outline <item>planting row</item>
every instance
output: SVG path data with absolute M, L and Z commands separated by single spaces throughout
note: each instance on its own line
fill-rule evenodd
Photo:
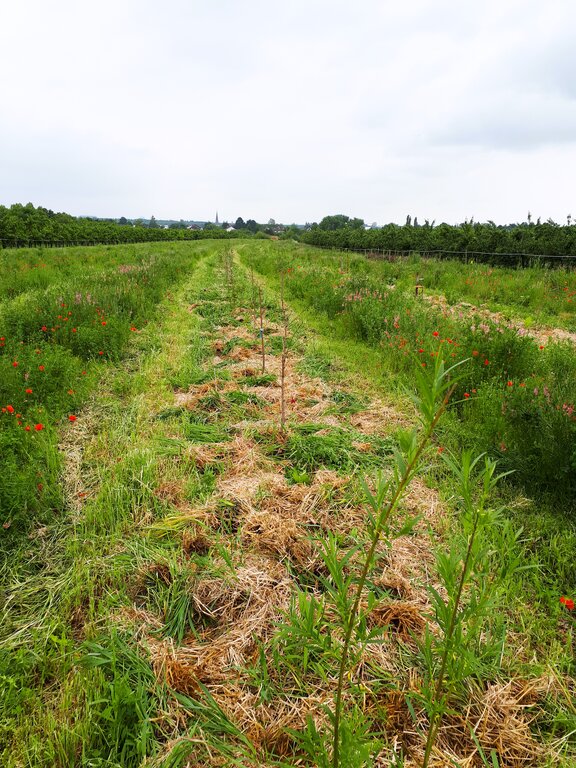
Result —
M 345 335 L 365 342 L 380 349 L 383 368 L 412 382 L 415 359 L 422 368 L 430 366 L 442 348 L 446 360 L 463 363 L 461 377 L 453 397 L 452 420 L 448 419 L 442 438 L 448 445 L 463 444 L 498 457 L 506 470 L 513 470 L 515 480 L 531 491 L 537 490 L 573 500 L 576 490 L 576 357 L 571 343 L 544 343 L 502 321 L 471 312 L 453 312 L 425 301 L 392 281 L 384 283 L 378 267 L 359 258 L 345 261 L 310 249 L 289 247 L 273 251 L 265 245 L 256 250 L 252 244 L 245 260 L 265 275 L 273 276 L 284 270 L 287 294 L 304 302 L 334 321 Z
M 59 463 L 56 428 L 64 424 L 73 430 L 78 417 L 78 410 L 97 380 L 100 366 L 109 361 L 117 361 L 124 353 L 131 338 L 138 335 L 152 316 L 155 306 L 171 287 L 180 280 L 200 251 L 197 246 L 193 253 L 190 246 L 145 245 L 140 247 L 91 249 L 87 258 L 55 251 L 40 254 L 21 252 L 13 266 L 13 297 L 0 304 L 0 506 L 5 533 L 3 538 L 6 543 L 40 513 L 43 519 L 49 519 L 61 505 L 58 481 Z M 27 287 L 18 275 L 30 273 L 24 266 L 39 258 L 51 279 L 46 286 Z

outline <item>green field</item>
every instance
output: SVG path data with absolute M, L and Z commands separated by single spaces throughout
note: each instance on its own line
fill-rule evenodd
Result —
M 576 383 L 574 273 L 562 270 L 510 270 L 427 260 L 380 262 L 292 243 L 241 239 L 0 252 L 0 605 L 0 762 L 10 768 L 258 766 L 574 766 L 576 759 L 575 599 L 576 595 Z

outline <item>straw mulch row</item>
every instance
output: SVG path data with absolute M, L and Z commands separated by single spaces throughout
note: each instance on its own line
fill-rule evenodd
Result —
M 131 619 L 140 626 L 140 637 L 159 681 L 192 699 L 201 699 L 206 689 L 230 721 L 251 741 L 260 757 L 255 765 L 274 764 L 271 756 L 302 764 L 290 731 L 303 729 L 310 717 L 320 731 L 327 728 L 326 708 L 333 705 L 336 678 L 308 674 L 305 694 L 268 658 L 271 696 L 263 697 L 251 672 L 261 661 L 262 648 L 267 655 L 298 589 L 323 600 L 322 578 L 327 574 L 317 541 L 331 532 L 351 541 L 363 536 L 367 509 L 353 489 L 355 479 L 330 469 L 316 469 L 306 483 L 290 483 L 285 474 L 285 463 L 263 448 L 275 440 L 280 446 L 295 425 L 319 421 L 328 427 L 352 428 L 366 436 L 389 436 L 406 419 L 376 399 L 355 413 L 337 413 L 328 383 L 301 373 L 299 356 L 290 350 L 285 359 L 285 399 L 288 423 L 286 434 L 279 431 L 281 354 L 266 354 L 266 373 L 277 376 L 277 382 L 249 387 L 242 380 L 262 373 L 257 332 L 247 324 L 238 325 L 237 317 L 249 318 L 250 310 L 240 309 L 229 325 L 218 328 L 212 341 L 213 365 L 230 372 L 231 379 L 210 381 L 175 393 L 175 405 L 195 413 L 207 395 L 222 395 L 240 389 L 265 401 L 251 417 L 227 426 L 231 439 L 218 443 L 191 445 L 187 452 L 200 469 L 218 464 L 221 468 L 212 494 L 202 505 L 189 504 L 178 484 L 167 480 L 156 492 L 172 504 L 182 542 L 182 559 L 209 555 L 222 569 L 196 570 L 186 589 L 198 626 L 178 644 L 171 638 L 160 639 L 161 617 L 135 606 Z M 446 534 L 449 522 L 436 492 L 417 479 L 404 502 L 404 514 L 421 514 L 414 533 L 380 545 L 372 581 L 383 596 L 368 617 L 372 626 L 386 627 L 385 642 L 368 644 L 350 675 L 363 692 L 363 706 L 385 735 L 386 745 L 375 764 L 388 767 L 394 755 L 403 754 L 405 767 L 421 765 L 427 724 L 425 713 L 414 695 L 411 714 L 406 697 L 419 692 L 422 684 L 416 667 L 407 662 L 416 651 L 416 643 L 431 619 L 426 584 L 436 580 L 431 547 Z M 443 720 L 431 766 L 482 766 L 478 744 L 488 756 L 495 749 L 501 768 L 539 765 L 544 753 L 530 732 L 531 712 L 551 685 L 549 680 L 500 682 L 469 688 L 469 698 Z M 230 762 L 195 734 L 186 766 L 226 766 Z M 173 701 L 174 738 L 166 746 L 165 755 L 183 738 L 187 720 L 184 707 Z M 234 565 L 228 568 L 217 551 L 225 543 Z M 282 333 L 277 326 L 267 325 L 266 339 Z

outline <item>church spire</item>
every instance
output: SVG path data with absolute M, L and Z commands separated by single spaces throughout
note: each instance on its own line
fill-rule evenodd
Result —
M 215 224 L 218 225 L 219 223 L 218 215 L 218 211 L 216 211 Z

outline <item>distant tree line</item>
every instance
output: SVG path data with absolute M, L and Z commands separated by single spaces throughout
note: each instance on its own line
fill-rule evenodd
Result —
M 427 221 L 423 225 L 407 216 L 406 225 L 387 224 L 380 228 L 372 227 L 366 228 L 362 219 L 350 219 L 346 216 L 326 216 L 321 222 L 312 224 L 308 230 L 301 233 L 300 240 L 312 245 L 367 250 L 434 252 L 481 252 L 497 254 L 524 254 L 562 256 L 576 256 L 576 227 L 569 216 L 567 225 L 561 225 L 551 220 L 532 222 L 530 215 L 526 223 L 507 225 L 498 225 L 491 221 L 484 223 L 466 222 L 457 225 L 439 224 Z
M 154 217 L 147 222 L 140 220 L 129 222 L 124 216 L 118 220 L 75 217 L 65 213 L 56 213 L 51 210 L 30 204 L 15 204 L 10 207 L 0 206 L 0 247 L 22 246 L 29 243 L 35 245 L 40 243 L 53 244 L 96 243 L 125 243 L 167 240 L 194 240 L 202 238 L 233 237 L 241 234 L 236 232 L 229 233 L 218 227 L 193 230 L 185 228 L 167 229 L 159 226 Z
M 439 224 L 427 220 L 422 224 L 408 216 L 404 225 L 388 224 L 379 228 L 374 225 L 366 227 L 363 220 L 339 214 L 324 217 L 321 221 L 304 227 L 279 225 L 272 218 L 265 224 L 259 224 L 253 219 L 244 220 L 239 216 L 233 224 L 226 222 L 220 225 L 208 223 L 202 228 L 189 228 L 183 220 L 164 227 L 159 225 L 153 215 L 150 220 L 104 219 L 72 216 L 29 204 L 15 204 L 8 208 L 0 205 L 0 247 L 20 246 L 29 244 L 122 243 L 169 240 L 194 240 L 205 238 L 277 236 L 283 238 L 294 238 L 311 245 L 349 249 L 399 252 L 404 251 L 456 253 L 523 254 L 562 256 L 576 256 L 576 227 L 569 216 L 566 226 L 550 220 L 533 222 L 529 214 L 527 223 L 498 225 L 491 221 L 484 223 L 469 221 L 457 225 Z

